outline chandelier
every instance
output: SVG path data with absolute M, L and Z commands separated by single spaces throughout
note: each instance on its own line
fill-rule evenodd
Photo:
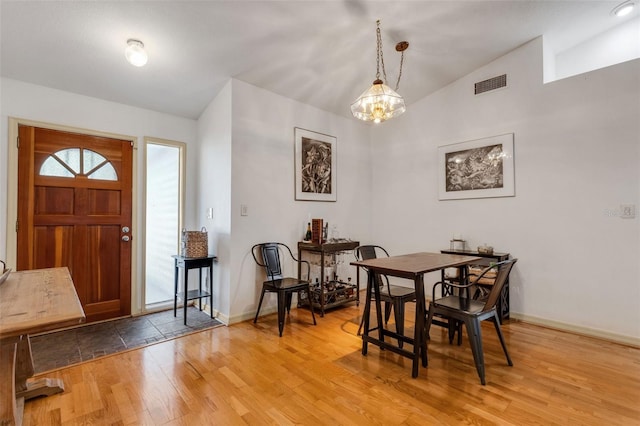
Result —
M 360 95 L 357 99 L 351 106 L 351 111 L 355 118 L 365 121 L 371 121 L 379 123 L 391 118 L 396 117 L 405 112 L 406 108 L 404 100 L 397 92 L 402 74 L 402 68 L 404 56 L 404 51 L 408 48 L 409 43 L 405 41 L 400 42 L 396 44 L 396 51 L 401 52 L 400 68 L 396 85 L 394 92 L 386 83 L 387 77 L 384 62 L 382 47 L 382 41 L 380 27 L 380 20 L 377 20 L 377 27 L 376 31 L 377 39 L 377 66 L 376 77 L 371 87 Z M 380 79 L 380 72 L 381 64 L 384 81 Z

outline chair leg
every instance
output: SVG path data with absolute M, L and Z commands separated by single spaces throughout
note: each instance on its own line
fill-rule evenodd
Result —
M 459 320 L 448 319 L 448 331 L 449 343 L 452 344 L 457 331 L 458 335 L 457 340 L 457 344 L 459 347 L 462 343 L 462 324 Z
M 456 320 L 452 319 L 448 319 L 447 321 L 448 325 L 448 332 L 449 344 L 452 344 L 454 339 L 456 330 L 458 327 L 458 323 Z
M 307 288 L 307 299 L 309 302 L 309 307 L 312 315 L 313 323 L 315 326 L 317 324 L 314 312 L 312 297 L 311 288 L 309 285 Z
M 290 291 L 288 292 L 286 292 L 285 296 L 286 306 L 286 310 L 288 315 L 290 315 L 290 311 L 292 299 L 292 292 Z
M 492 319 L 502 346 L 505 355 L 509 366 L 513 366 L 513 364 L 507 349 L 506 344 L 503 333 L 502 332 L 499 319 L 498 314 L 495 314 L 495 318 Z
M 429 334 L 432 323 L 434 307 L 430 302 L 429 308 L 427 314 L 427 320 L 425 326 L 425 332 L 426 336 L 425 337 L 425 341 L 426 341 L 430 340 L 430 336 Z
M 388 302 L 385 301 L 385 325 L 388 324 L 388 321 L 390 317 L 391 313 L 392 304 Z
M 485 378 L 485 372 L 482 339 L 480 321 L 474 318 L 467 318 L 465 322 L 476 368 L 482 385 L 486 385 Z
M 261 307 L 265 293 L 265 291 L 264 287 L 263 287 L 259 302 L 259 303 L 254 320 L 253 322 L 256 323 L 258 318 Z
M 396 332 L 400 335 L 404 335 L 404 302 L 400 298 L 396 298 L 393 305 L 394 313 L 394 317 L 396 324 Z M 398 345 L 401 349 L 403 346 L 403 341 L 400 339 L 398 339 Z
M 281 338 L 283 330 L 285 319 L 285 309 L 286 295 L 284 291 L 277 291 L 278 301 L 277 300 L 278 319 L 279 335 Z

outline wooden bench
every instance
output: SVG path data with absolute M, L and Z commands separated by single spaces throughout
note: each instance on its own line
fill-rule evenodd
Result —
M 42 378 L 38 380 L 28 380 L 34 375 L 33 360 L 29 338 L 29 334 L 41 333 L 85 322 L 85 316 L 67 267 L 12 272 L 0 288 L 0 374 L 0 425 L 21 425 L 24 400 L 41 396 L 45 396 L 64 391 L 64 387 L 61 379 Z

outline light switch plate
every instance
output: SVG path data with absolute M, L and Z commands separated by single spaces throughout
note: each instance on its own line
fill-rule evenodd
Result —
M 623 218 L 635 218 L 635 213 L 636 207 L 635 209 L 635 204 L 621 204 L 620 207 L 620 217 Z
M 248 209 L 247 205 L 243 204 L 240 207 L 240 212 L 241 216 L 248 216 Z

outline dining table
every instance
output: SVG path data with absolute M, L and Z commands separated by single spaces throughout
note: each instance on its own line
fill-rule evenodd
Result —
M 29 336 L 75 325 L 85 322 L 86 318 L 69 271 L 67 267 L 59 267 L 11 272 L 5 282 L 0 285 L 0 370 L 2 377 L 0 381 L 0 425 L 21 425 L 24 401 L 35 397 L 52 395 L 63 391 L 64 385 L 61 379 L 43 378 L 36 380 L 29 379 L 34 375 L 33 359 Z
M 368 273 L 364 311 L 364 323 L 362 335 L 362 355 L 367 355 L 369 343 L 406 357 L 412 359 L 412 377 L 416 379 L 418 375 L 420 360 L 424 368 L 428 366 L 427 352 L 427 339 L 425 327 L 426 315 L 426 305 L 424 283 L 425 274 L 451 268 L 458 268 L 460 280 L 466 280 L 467 266 L 481 259 L 480 257 L 426 252 L 408 254 L 350 262 L 352 266 L 363 267 Z M 416 294 L 415 325 L 413 338 L 399 334 L 384 327 L 381 305 L 380 290 L 374 277 L 378 274 L 412 280 Z M 377 325 L 373 330 L 370 326 L 371 304 L 372 297 L 375 303 Z M 386 336 L 412 345 L 412 351 L 384 340 Z M 370 333 L 377 330 L 377 336 Z

